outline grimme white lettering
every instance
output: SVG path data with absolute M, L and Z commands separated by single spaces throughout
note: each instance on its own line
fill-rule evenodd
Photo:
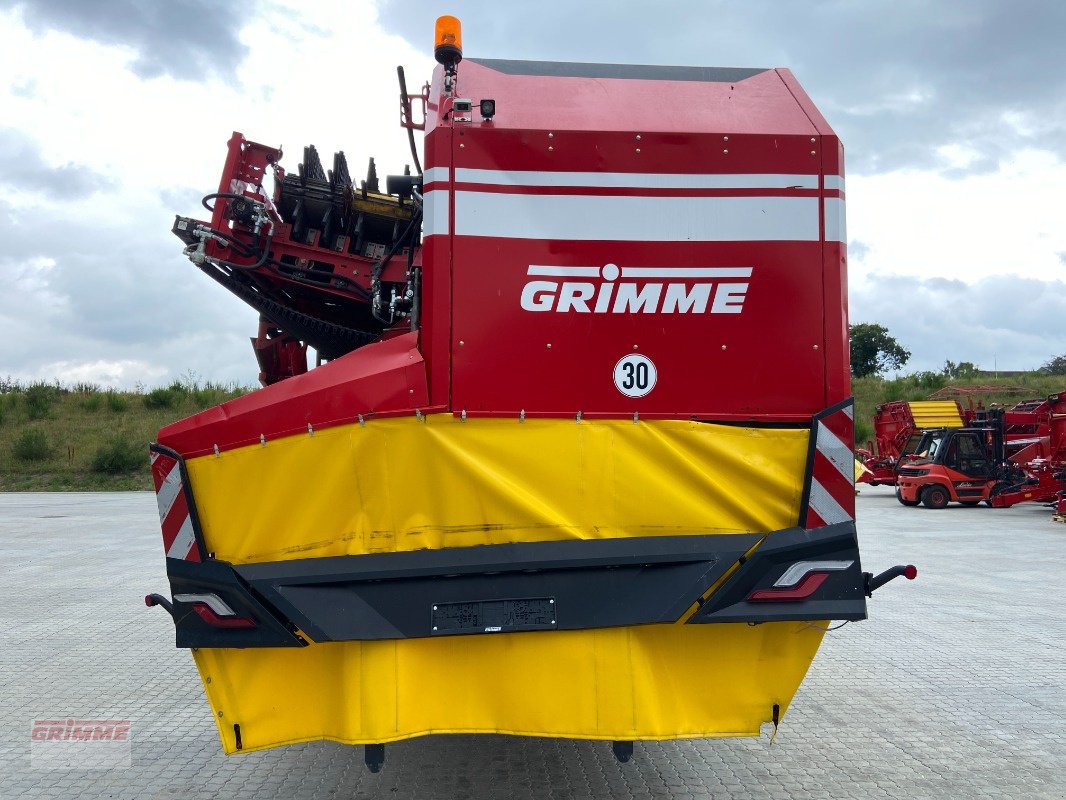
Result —
M 599 282 L 534 280 L 526 283 L 521 294 L 521 308 L 532 312 L 584 313 L 703 314 L 742 314 L 749 285 L 747 282 L 619 282 L 605 281 Z

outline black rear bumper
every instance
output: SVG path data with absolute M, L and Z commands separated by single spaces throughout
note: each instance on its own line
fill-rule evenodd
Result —
M 412 638 L 462 634 L 547 630 L 571 630 L 662 623 L 768 622 L 790 620 L 865 620 L 867 607 L 853 521 L 810 530 L 793 528 L 766 534 L 701 535 L 510 544 L 234 565 L 209 559 L 202 564 L 166 559 L 173 593 L 183 597 L 218 596 L 235 614 L 254 621 L 254 627 L 215 628 L 176 597 L 174 607 L 178 647 L 301 646 L 300 632 L 316 642 Z M 752 593 L 771 589 L 806 564 L 836 564 L 821 579 L 816 591 L 801 600 L 750 600 Z M 743 555 L 763 541 L 749 559 Z

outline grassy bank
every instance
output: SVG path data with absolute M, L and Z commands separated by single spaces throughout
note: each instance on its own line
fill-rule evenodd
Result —
M 149 391 L 122 392 L 108 391 L 87 383 L 71 387 L 44 383 L 24 384 L 0 380 L 0 491 L 87 491 L 152 490 L 147 447 L 160 427 L 244 393 L 247 389 L 186 380 Z
M 1009 407 L 1022 400 L 1038 398 L 1066 390 L 1066 376 L 1056 376 L 1033 372 L 1002 378 L 979 377 L 963 379 L 950 379 L 939 373 L 921 372 L 894 379 L 871 378 L 855 379 L 853 385 L 856 407 L 856 444 L 862 446 L 873 437 L 872 419 L 877 405 L 894 400 L 916 401 L 925 399 L 938 390 L 948 388 L 991 387 L 991 391 L 981 393 L 972 397 L 975 406 L 979 401 L 986 407 L 994 403 Z M 960 397 L 959 402 L 966 408 L 970 398 Z M 1024 392 L 1011 391 L 1014 387 L 1022 388 Z
M 243 387 L 208 384 L 187 380 L 149 391 L 124 392 L 106 391 L 91 385 L 64 386 L 41 383 L 27 385 L 0 380 L 0 491 L 85 491 L 152 490 L 147 448 L 160 427 L 249 391 Z M 993 390 L 973 398 L 975 403 L 1012 405 L 1018 401 L 1066 390 L 1066 376 L 1049 376 L 1034 372 L 1000 379 L 982 378 L 951 380 L 941 374 L 925 372 L 894 379 L 868 378 L 855 380 L 852 387 L 856 400 L 856 440 L 861 446 L 872 437 L 872 418 L 876 405 L 893 400 L 920 400 L 945 387 L 992 386 Z M 1025 393 L 1009 391 L 1011 387 L 1024 387 Z

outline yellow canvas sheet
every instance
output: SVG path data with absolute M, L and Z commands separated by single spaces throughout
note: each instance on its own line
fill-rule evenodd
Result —
M 441 416 L 368 421 L 191 460 L 187 465 L 208 548 L 219 558 L 236 563 L 516 542 L 659 535 L 766 532 L 797 524 L 809 431 L 746 428 L 679 421 L 460 419 Z M 757 735 L 775 703 L 785 710 L 817 650 L 823 632 L 802 622 L 765 624 L 663 625 L 610 629 L 481 635 L 371 642 L 315 643 L 300 649 L 201 649 L 194 653 L 226 752 L 235 752 L 234 724 L 240 724 L 244 751 L 319 738 L 358 743 L 391 741 L 434 732 L 491 732 L 599 739 L 633 739 Z
M 443 413 L 423 418 L 393 418 L 332 428 L 188 460 L 187 466 L 208 549 L 219 559 L 239 563 L 518 542 L 662 535 L 763 532 L 797 524 L 809 431 L 747 428 L 681 421 L 575 420 L 459 419 Z
M 349 744 L 386 742 L 432 733 L 497 733 L 591 739 L 628 740 L 759 735 L 761 723 L 770 722 L 774 703 L 786 710 L 824 635 L 818 624 L 770 623 L 752 627 L 744 624 L 664 625 L 579 631 L 501 634 L 389 641 L 319 644 L 300 649 L 202 649 L 194 652 L 226 753 L 236 752 L 234 725 L 239 723 L 244 751 L 323 738 Z

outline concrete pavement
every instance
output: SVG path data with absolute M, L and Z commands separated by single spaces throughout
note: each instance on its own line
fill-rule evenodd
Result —
M 829 634 L 772 747 L 764 738 L 639 744 L 632 762 L 617 765 L 604 743 L 479 736 L 430 737 L 388 746 L 385 771 L 373 776 L 363 768 L 361 749 L 317 743 L 227 758 L 222 753 L 190 654 L 173 648 L 172 626 L 162 611 L 144 609 L 144 594 L 167 590 L 154 497 L 150 494 L 0 494 L 0 601 L 5 627 L 0 668 L 0 798 L 183 798 L 248 797 L 589 798 L 593 797 L 850 798 L 1066 798 L 1066 613 L 1061 597 L 1066 554 L 1066 526 L 1050 522 L 1050 511 L 1037 505 L 1003 510 L 954 507 L 941 511 L 902 508 L 887 487 L 865 487 L 857 501 L 864 568 L 873 572 L 896 563 L 916 562 L 920 579 L 890 583 L 870 601 L 871 619 Z M 104 771 L 42 768 L 31 763 L 30 722 L 45 715 L 131 720 L 131 767 Z

